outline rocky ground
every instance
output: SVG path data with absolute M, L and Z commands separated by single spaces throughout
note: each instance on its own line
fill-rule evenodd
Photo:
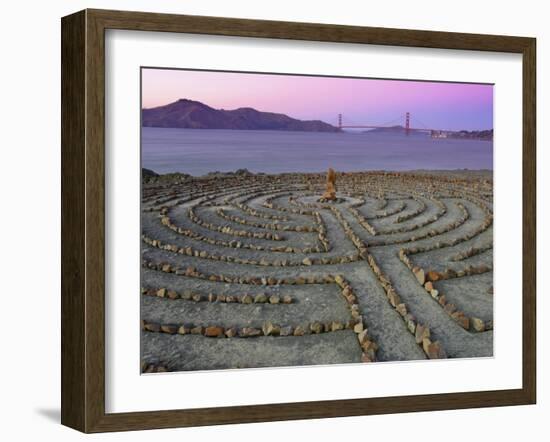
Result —
M 487 171 L 469 171 L 401 173 L 374 172 L 337 174 L 337 202 L 320 202 L 326 181 L 323 174 L 252 175 L 244 171 L 238 174 L 219 174 L 196 178 L 186 175 L 144 176 L 142 195 L 142 286 L 141 295 L 142 371 L 147 372 L 392 361 L 491 356 L 493 347 L 492 232 L 492 174 Z

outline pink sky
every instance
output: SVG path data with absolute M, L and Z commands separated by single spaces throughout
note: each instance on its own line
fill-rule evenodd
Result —
M 242 73 L 195 71 L 143 68 L 142 73 L 142 107 L 147 108 L 164 105 L 182 98 L 200 101 L 216 109 L 234 109 L 240 107 L 252 107 L 261 111 L 283 113 L 295 118 L 306 120 L 320 119 L 336 126 L 338 113 L 343 113 L 344 123 L 365 124 L 383 124 L 389 122 L 404 125 L 404 113 L 411 112 L 411 126 L 453 130 L 464 129 L 468 130 L 491 129 L 493 125 L 493 85 L 473 84 L 344 78 Z

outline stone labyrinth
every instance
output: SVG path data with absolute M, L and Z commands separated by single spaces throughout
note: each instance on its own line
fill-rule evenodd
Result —
M 427 174 L 368 172 L 337 174 L 337 201 L 322 202 L 325 174 L 238 175 L 234 174 L 197 178 L 153 178 L 142 185 L 142 260 L 141 287 L 142 371 L 147 372 L 409 360 L 492 356 L 493 341 L 493 281 L 492 177 L 471 173 Z

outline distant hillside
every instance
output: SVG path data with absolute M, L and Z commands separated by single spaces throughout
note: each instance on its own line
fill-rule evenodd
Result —
M 451 138 L 472 139 L 489 140 L 493 140 L 493 129 L 488 130 L 470 131 L 464 130 L 452 133 L 448 136 Z
M 406 128 L 400 125 L 394 125 L 396 126 L 381 127 L 364 131 L 364 133 L 375 134 L 406 134 Z M 412 135 L 430 136 L 428 135 L 430 134 L 423 131 L 419 131 L 414 129 L 410 129 L 409 132 Z
M 370 129 L 363 132 L 368 133 L 395 133 L 404 132 L 406 128 L 400 125 L 393 125 L 395 126 L 381 127 Z
M 469 139 L 486 140 L 493 140 L 493 129 L 487 130 L 479 130 L 469 131 L 465 130 L 455 131 L 433 131 L 433 133 L 420 129 L 410 129 L 410 134 L 414 135 L 431 136 L 435 138 Z M 376 128 L 365 132 L 366 133 L 386 133 L 397 134 L 406 133 L 406 128 L 400 125 Z
M 305 121 L 295 119 L 283 114 L 264 112 L 251 108 L 240 108 L 233 110 L 214 109 L 201 102 L 184 99 L 162 106 L 142 110 L 142 127 L 184 128 L 207 129 L 271 130 L 325 132 L 339 132 L 338 128 L 319 120 Z

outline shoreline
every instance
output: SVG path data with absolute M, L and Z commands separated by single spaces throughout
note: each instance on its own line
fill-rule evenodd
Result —
M 327 170 L 315 172 L 284 172 L 278 173 L 252 172 L 245 168 L 234 171 L 211 171 L 202 175 L 194 175 L 184 172 L 178 172 L 158 173 L 151 169 L 142 167 L 142 178 L 178 178 L 201 179 L 223 178 L 225 177 L 248 176 L 252 177 L 257 176 L 293 176 L 297 175 L 312 176 L 325 175 Z M 397 174 L 433 176 L 449 175 L 450 176 L 473 177 L 477 178 L 482 177 L 492 178 L 494 172 L 493 169 L 421 169 L 395 170 L 371 169 L 373 170 L 351 171 L 336 171 L 337 174 L 343 174 L 347 175 L 358 174 Z

